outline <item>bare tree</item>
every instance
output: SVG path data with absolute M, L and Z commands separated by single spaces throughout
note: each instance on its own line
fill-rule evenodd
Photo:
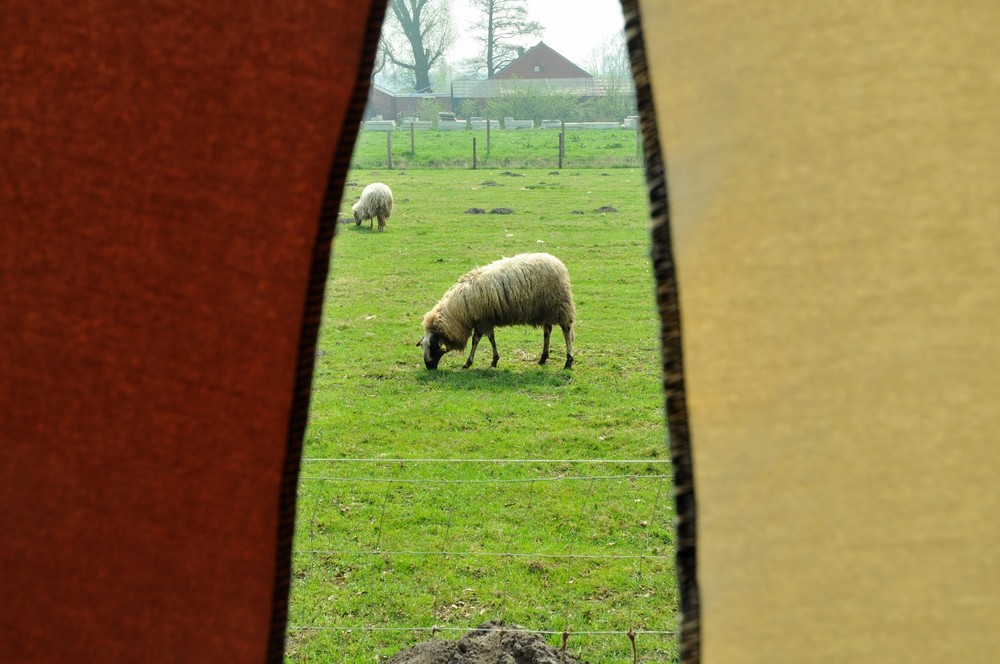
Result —
M 601 99 L 593 103 L 593 112 L 604 117 L 600 119 L 615 119 L 636 113 L 636 96 L 628 49 L 623 32 L 618 32 L 593 49 L 587 64 L 589 69 L 600 82 L 604 93 Z
M 376 50 L 372 68 L 371 77 L 373 82 L 385 68 L 387 63 L 387 50 L 385 42 L 385 34 L 383 33 L 380 37 Z
M 524 42 L 527 38 L 540 36 L 542 32 L 542 25 L 536 21 L 529 20 L 525 0 L 471 0 L 471 5 L 481 13 L 481 17 L 473 25 L 473 29 L 480 32 L 484 50 L 478 69 L 490 80 L 502 69 L 518 58 L 523 51 Z
M 622 78 L 626 77 L 631 78 L 631 66 L 629 53 L 623 32 L 618 32 L 611 35 L 604 41 L 592 49 L 586 63 L 589 71 L 599 76 Z
M 432 87 L 431 70 L 455 40 L 456 36 L 451 17 L 449 0 L 390 0 L 383 30 L 382 43 L 387 61 L 406 73 L 406 78 L 412 81 L 413 91 L 430 92 Z

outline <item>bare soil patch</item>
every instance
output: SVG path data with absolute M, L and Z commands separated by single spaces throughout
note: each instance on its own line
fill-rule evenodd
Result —
M 501 621 L 489 621 L 470 631 L 457 640 L 438 640 L 423 642 L 409 649 L 398 653 L 388 660 L 388 664 L 587 664 L 583 661 L 547 644 L 540 635 L 531 633 L 516 625 L 506 625 Z

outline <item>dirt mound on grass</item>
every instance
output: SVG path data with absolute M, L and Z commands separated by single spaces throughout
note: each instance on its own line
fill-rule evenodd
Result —
M 488 621 L 457 640 L 437 640 L 420 643 L 410 649 L 398 653 L 388 660 L 388 664 L 586 664 L 567 653 L 563 656 L 559 649 L 548 645 L 540 635 L 530 633 L 516 625 L 506 625 L 501 621 Z

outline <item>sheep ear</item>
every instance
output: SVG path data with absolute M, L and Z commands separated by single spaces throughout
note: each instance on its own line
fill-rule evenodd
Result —
M 420 347 L 422 344 L 422 339 L 416 342 L 415 346 Z

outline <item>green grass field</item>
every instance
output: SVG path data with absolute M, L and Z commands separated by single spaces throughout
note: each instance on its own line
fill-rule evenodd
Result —
M 350 221 L 338 227 L 321 332 L 299 498 L 287 658 L 288 662 L 376 662 L 433 635 L 405 628 L 443 628 L 434 638 L 457 638 L 464 630 L 496 617 L 535 630 L 553 631 L 548 642 L 559 645 L 563 629 L 572 630 L 568 652 L 591 663 L 631 661 L 632 648 L 625 634 L 584 634 L 636 630 L 639 662 L 676 661 L 676 636 L 643 632 L 677 630 L 677 589 L 673 571 L 673 508 L 660 383 L 658 328 L 649 258 L 648 217 L 642 169 L 520 170 L 510 176 L 503 170 L 352 171 L 342 209 L 346 213 L 366 183 L 382 180 L 393 188 L 397 208 L 382 235 Z M 541 329 L 522 327 L 497 329 L 500 366 L 490 369 L 490 349 L 485 340 L 471 369 L 461 370 L 465 355 L 447 353 L 436 373 L 424 369 L 420 348 L 421 318 L 460 275 L 497 257 L 542 250 L 560 257 L 570 270 L 577 310 L 574 368 L 565 372 L 563 335 L 554 330 L 549 365 L 539 367 Z M 451 459 L 457 462 L 331 461 L 326 459 Z M 512 214 L 465 214 L 468 208 L 511 208 Z M 546 460 L 636 459 L 631 463 L 546 462 Z
M 407 130 L 392 131 L 393 168 L 471 168 L 473 155 L 473 137 L 476 141 L 477 164 L 480 169 L 529 168 L 557 168 L 559 161 L 559 130 L 508 130 L 492 129 L 487 143 L 487 131 L 414 131 L 411 152 L 411 133 Z M 567 169 L 596 168 L 626 168 L 640 170 L 642 166 L 635 130 L 566 130 L 563 167 Z M 356 169 L 385 168 L 388 154 L 386 132 L 364 131 L 359 133 L 352 166 Z

